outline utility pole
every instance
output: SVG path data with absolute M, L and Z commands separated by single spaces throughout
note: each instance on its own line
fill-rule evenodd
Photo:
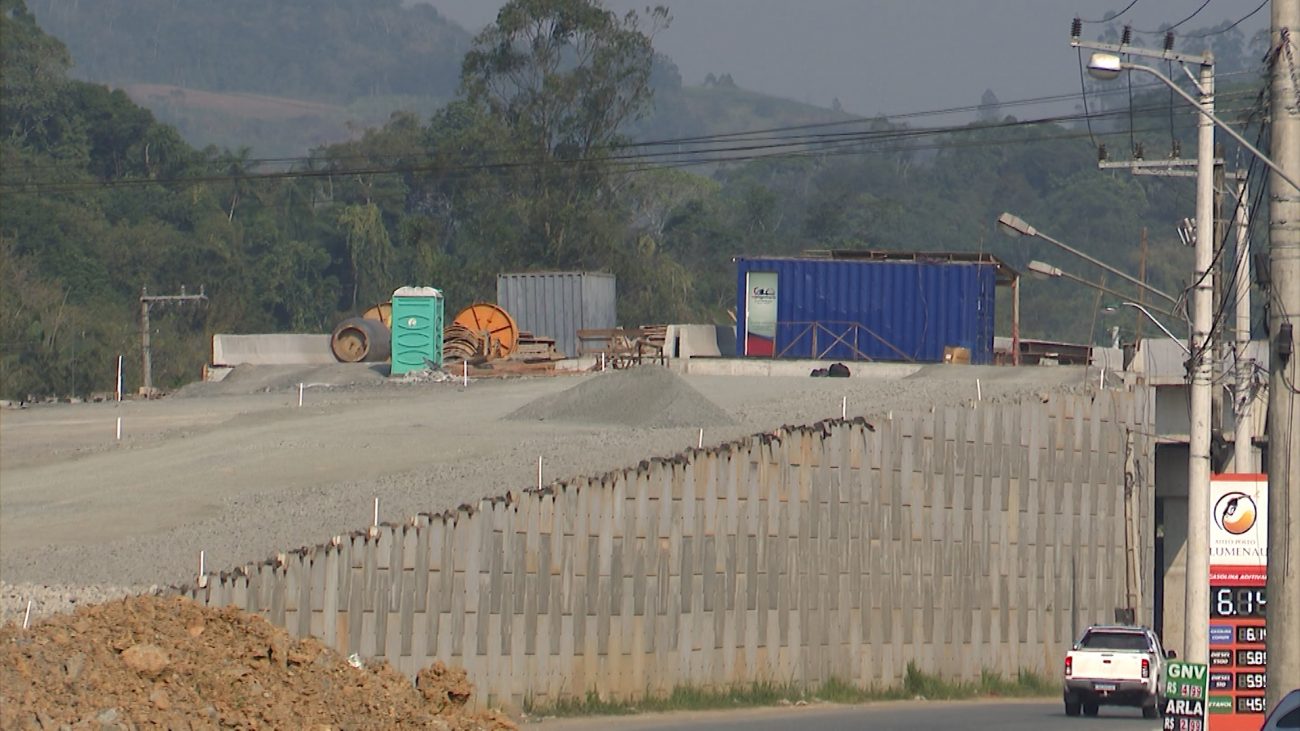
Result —
M 1145 282 L 1147 278 L 1146 271 L 1148 248 L 1148 232 L 1145 226 L 1141 229 L 1140 248 L 1139 279 Z M 1134 346 L 1135 350 L 1140 344 L 1142 337 L 1143 318 L 1140 312 L 1135 312 L 1135 325 Z M 1144 306 L 1146 302 L 1145 297 L 1146 293 L 1145 289 L 1139 289 L 1138 298 L 1138 304 Z
M 1254 454 L 1254 425 L 1253 402 L 1254 362 L 1249 356 L 1251 341 L 1251 276 L 1249 234 L 1248 185 L 1244 177 L 1238 177 L 1236 189 L 1237 204 L 1236 208 L 1235 313 L 1235 329 L 1234 360 L 1236 371 L 1234 400 L 1235 414 L 1233 471 L 1237 473 L 1253 473 L 1257 470 Z
M 1236 181 L 1236 229 L 1235 290 L 1232 294 L 1235 304 L 1235 336 L 1233 345 L 1234 361 L 1236 370 L 1233 396 L 1235 421 L 1233 471 L 1237 473 L 1255 473 L 1258 469 L 1254 447 L 1254 359 L 1249 357 L 1252 332 L 1251 261 L 1249 242 L 1249 188 L 1245 171 L 1240 169 L 1227 173 L 1224 169 L 1224 161 L 1221 156 L 1216 158 L 1216 190 L 1220 187 L 1219 178 L 1230 177 Z M 1134 176 L 1194 177 L 1195 173 L 1184 168 L 1195 166 L 1196 160 L 1176 158 L 1155 161 L 1139 160 L 1120 161 L 1099 160 L 1099 169 L 1130 169 Z M 1143 229 L 1143 268 L 1146 254 L 1146 228 Z M 1135 341 L 1141 341 L 1140 317 Z M 1215 240 L 1224 240 L 1221 226 Z M 1225 356 L 1218 356 L 1216 363 L 1226 360 Z M 1215 421 L 1221 428 L 1224 422 L 1221 418 Z M 1215 299 L 1219 302 L 1222 295 L 1216 293 Z M 1145 280 L 1145 274 L 1139 276 Z
M 1213 379 L 1213 347 L 1209 340 L 1213 317 L 1213 255 L 1215 224 L 1214 207 L 1214 66 L 1212 54 L 1184 54 L 1174 50 L 1172 34 L 1167 35 L 1164 50 L 1144 49 L 1130 45 L 1128 32 L 1120 44 L 1085 42 L 1079 38 L 1080 23 L 1076 18 L 1071 31 L 1071 45 L 1114 54 L 1103 68 L 1089 64 L 1089 72 L 1113 80 L 1124 70 L 1137 68 L 1164 78 L 1154 69 L 1123 62 L 1122 56 L 1138 56 L 1198 65 L 1199 69 L 1196 104 L 1201 112 L 1198 123 L 1195 265 L 1191 302 L 1192 319 L 1189 346 L 1188 380 L 1190 389 L 1187 528 L 1184 618 L 1184 657 L 1190 663 L 1208 664 L 1209 649 L 1209 494 L 1211 471 L 1210 457 Z
M 183 285 L 179 295 L 149 295 L 146 287 L 142 287 L 139 299 L 140 311 L 140 329 L 142 364 L 142 385 L 139 392 L 147 398 L 153 396 L 155 392 L 152 379 L 151 337 L 150 310 L 156 304 L 205 302 L 207 298 L 201 285 L 199 295 L 187 294 Z
M 1212 387 L 1212 345 L 1209 341 L 1213 313 L 1214 175 L 1214 126 L 1210 116 L 1202 114 L 1198 122 L 1195 264 L 1192 299 L 1191 357 L 1189 365 L 1190 395 L 1188 528 L 1185 606 L 1185 657 L 1189 662 L 1207 664 L 1209 636 L 1209 507 Z M 1210 115 L 1214 113 L 1214 70 L 1212 58 L 1207 54 L 1200 63 L 1198 96 L 1202 110 Z
M 1300 453 L 1300 409 L 1296 408 L 1297 389 L 1300 385 L 1300 358 L 1295 354 L 1296 330 L 1300 323 L 1300 190 L 1286 181 L 1300 179 L 1300 67 L 1300 0 L 1272 0 L 1270 37 L 1271 79 L 1271 156 L 1287 175 L 1274 168 L 1269 177 L 1270 262 L 1271 298 L 1269 302 L 1270 376 L 1268 419 L 1269 481 L 1267 599 L 1267 706 L 1273 709 L 1288 690 L 1300 686 Z

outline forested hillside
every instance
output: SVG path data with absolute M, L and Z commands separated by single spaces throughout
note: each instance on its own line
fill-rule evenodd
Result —
M 65 43 L 72 56 L 71 76 L 121 89 L 196 146 L 247 147 L 253 157 L 299 157 L 320 146 L 354 138 L 365 128 L 382 125 L 394 111 L 411 112 L 426 117 L 455 98 L 470 34 L 427 4 L 385 0 L 342 0 L 337 2 L 238 0 L 217 3 L 188 0 L 103 0 L 75 3 L 64 0 L 29 0 L 28 6 L 42 28 Z M 645 140 L 847 119 L 852 115 L 739 89 L 726 74 L 701 86 L 685 87 L 671 59 L 658 55 L 651 80 L 658 104 L 624 131 Z
M 445 289 L 450 309 L 493 295 L 497 272 L 548 269 L 605 270 L 618 275 L 621 323 L 725 321 L 734 305 L 734 254 L 793 254 L 806 249 L 989 250 L 1019 267 L 1042 258 L 1095 281 L 1103 275 L 1056 252 L 997 236 L 992 223 L 1004 209 L 1019 214 L 1044 231 L 1131 272 L 1139 270 L 1141 229 L 1149 228 L 1148 277 L 1165 291 L 1181 292 L 1191 266 L 1173 226 L 1195 208 L 1191 181 L 1098 171 L 1094 139 L 1122 158 L 1140 141 L 1153 157 L 1192 137 L 1192 117 L 1161 93 L 1137 88 L 1132 108 L 1092 95 L 1109 112 L 1020 121 L 990 101 L 971 126 L 932 129 L 898 120 L 833 119 L 756 133 L 733 129 L 633 145 L 627 132 L 671 108 L 672 67 L 656 55 L 650 39 L 666 12 L 619 19 L 586 0 L 539 4 L 517 0 L 470 45 L 461 65 L 458 99 L 427 118 L 405 113 L 291 167 L 260 165 L 247 150 L 195 149 L 120 92 L 68 78 L 69 54 L 59 41 L 43 32 L 20 0 L 0 0 L 4 66 L 0 136 L 0 390 L 6 396 L 83 393 L 110 388 L 115 355 L 128 354 L 128 388 L 139 384 L 135 321 L 140 286 L 159 294 L 206 285 L 207 307 L 166 310 L 155 316 L 155 375 L 160 386 L 174 386 L 197 377 L 211 332 L 326 331 L 342 316 L 386 298 L 395 286 L 427 283 Z M 1025 281 L 1024 334 L 1059 340 L 1101 340 L 1110 325 L 1133 331 L 1132 315 L 1112 320 L 1092 291 L 1066 282 Z M 1220 110 L 1253 137 L 1258 133 L 1256 79 L 1244 74 L 1220 88 Z M 584 65 L 565 63 L 577 43 L 590 52 Z M 531 84 L 502 84 L 511 73 Z
M 398 0 L 221 0 L 95 0 L 89 3 L 60 0 L 29 0 L 28 7 L 43 29 L 63 41 L 76 63 L 72 74 L 79 79 L 119 85 L 139 83 L 162 84 L 221 92 L 246 92 L 344 104 L 356 98 L 398 95 L 450 98 L 456 91 L 461 57 L 468 50 L 470 34 L 426 4 L 405 4 Z

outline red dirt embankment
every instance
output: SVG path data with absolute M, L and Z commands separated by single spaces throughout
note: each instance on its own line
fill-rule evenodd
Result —
M 415 685 L 386 664 L 357 666 L 312 638 L 296 640 L 259 617 L 231 608 L 211 610 L 179 597 L 141 596 L 82 608 L 72 615 L 59 615 L 25 630 L 13 623 L 0 629 L 0 729 L 104 728 L 239 729 L 421 729 L 506 731 L 517 726 L 497 712 L 474 714 L 464 708 L 473 690 L 463 671 L 450 669 L 439 663 L 421 672 Z

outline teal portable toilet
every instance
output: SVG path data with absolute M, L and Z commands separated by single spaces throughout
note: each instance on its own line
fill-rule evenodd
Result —
M 393 292 L 391 318 L 392 327 L 391 348 L 391 375 L 402 375 L 412 371 L 425 370 L 428 361 L 440 368 L 443 362 L 443 337 L 444 301 L 442 292 L 432 287 L 402 287 Z

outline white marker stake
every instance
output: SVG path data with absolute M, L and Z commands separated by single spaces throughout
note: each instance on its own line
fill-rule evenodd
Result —
M 203 577 L 206 573 L 205 551 L 201 549 L 200 553 L 199 572 L 199 577 Z
M 300 409 L 303 405 L 304 394 L 305 384 L 300 382 L 298 392 L 298 406 Z
M 374 500 L 374 514 L 373 525 L 378 527 L 379 523 L 379 499 L 377 496 Z
M 600 355 L 600 359 L 601 365 L 600 369 L 602 372 L 606 370 L 606 355 L 602 352 Z
M 23 624 L 22 626 L 24 630 L 28 629 L 33 601 L 30 598 L 27 603 Z
M 980 379 L 976 378 L 977 392 L 977 400 L 982 401 L 982 387 Z
M 543 458 L 539 455 L 537 465 L 537 486 L 539 490 L 542 489 L 543 483 Z
M 464 360 L 463 365 L 463 387 L 467 388 L 468 384 L 468 362 Z
M 122 401 L 123 389 L 123 356 L 119 355 L 117 359 L 116 393 L 116 401 L 120 403 Z
M 119 415 L 116 420 L 116 440 L 120 441 L 122 437 L 122 419 Z
M 847 419 L 847 396 L 842 397 L 842 408 L 841 419 Z
M 699 434 L 698 439 L 697 448 L 702 449 L 703 442 L 704 430 L 699 428 Z

